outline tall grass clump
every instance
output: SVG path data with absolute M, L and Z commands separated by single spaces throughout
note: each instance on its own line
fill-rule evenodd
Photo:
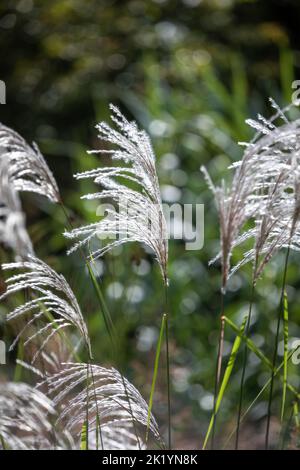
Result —
M 7 289 L 0 299 L 13 298 L 21 291 L 25 292 L 25 300 L 7 315 L 7 322 L 13 322 L 16 333 L 11 349 L 22 340 L 28 362 L 21 359 L 16 362 L 42 379 L 35 389 L 21 384 L 5 384 L 1 400 L 8 392 L 11 396 L 7 409 L 4 405 L 0 408 L 5 419 L 0 424 L 1 445 L 3 449 L 11 448 L 141 449 L 147 447 L 149 435 L 160 446 L 165 446 L 152 413 L 153 396 L 156 377 L 154 373 L 149 407 L 136 388 L 116 370 L 102 367 L 91 363 L 93 355 L 88 329 L 76 297 L 65 278 L 44 262 L 36 257 L 25 226 L 25 217 L 22 211 L 19 192 L 28 191 L 47 196 L 50 201 L 61 204 L 71 230 L 64 235 L 72 239 L 83 237 L 69 252 L 79 249 L 88 267 L 101 307 L 105 306 L 101 291 L 91 268 L 91 262 L 109 250 L 128 241 L 136 241 L 148 245 L 156 255 L 161 271 L 165 290 L 168 282 L 167 273 L 168 248 L 166 223 L 163 213 L 154 155 L 149 138 L 145 132 L 138 129 L 135 123 L 128 122 L 118 109 L 112 106 L 112 118 L 119 130 L 114 130 L 104 123 L 98 125 L 101 138 L 119 146 L 119 150 L 109 152 L 113 158 L 123 161 L 123 167 L 107 167 L 76 175 L 76 179 L 92 177 L 101 187 L 101 192 L 87 195 L 87 199 L 108 199 L 120 203 L 120 211 L 114 223 L 108 217 L 97 223 L 85 227 L 73 228 L 61 198 L 54 178 L 37 146 L 30 147 L 20 135 L 2 125 L 0 131 L 1 217 L 0 233 L 2 241 L 15 251 L 16 262 L 3 264 L 1 269 L 22 271 L 7 278 Z M 83 248 L 97 235 L 115 235 L 116 240 L 85 255 Z M 27 435 L 22 439 L 13 435 L 12 428 L 18 433 L 24 428 L 24 416 L 28 416 Z M 132 189 L 116 181 L 118 177 L 137 184 L 139 189 Z M 5 418 L 10 406 L 19 406 L 19 412 L 9 420 Z M 78 351 L 84 343 L 88 362 L 82 363 Z M 39 398 L 40 409 L 36 414 L 31 412 L 35 397 Z M 169 366 L 168 362 L 168 400 L 170 424 Z M 52 351 L 54 338 L 60 350 Z M 23 391 L 24 403 L 18 403 L 19 396 Z M 68 432 L 68 439 L 60 434 L 65 428 Z M 12 217 L 15 222 L 16 231 L 12 229 Z M 39 427 L 39 420 L 43 421 L 44 428 Z M 124 216 L 122 208 L 130 210 Z M 15 386 L 16 394 L 10 392 Z M 68 335 L 71 327 L 74 334 Z
M 249 308 L 244 329 L 245 339 L 247 340 L 250 327 L 255 287 L 265 268 L 275 254 L 283 248 L 286 252 L 275 339 L 269 395 L 265 445 L 268 448 L 273 387 L 281 320 L 284 314 L 283 306 L 289 255 L 291 249 L 299 251 L 299 217 L 300 213 L 299 196 L 300 183 L 299 162 L 299 133 L 300 119 L 289 122 L 288 115 L 291 105 L 282 111 L 274 101 L 269 99 L 276 113 L 268 120 L 259 114 L 258 120 L 248 120 L 247 123 L 257 131 L 251 143 L 242 143 L 246 148 L 240 161 L 233 164 L 230 169 L 235 171 L 230 189 L 223 183 L 218 188 L 213 185 L 206 170 L 203 168 L 205 176 L 214 194 L 219 214 L 220 226 L 221 251 L 213 261 L 220 259 L 222 268 L 222 297 L 224 296 L 229 278 L 248 262 L 253 264 Z M 245 375 L 247 363 L 247 344 L 245 344 L 244 351 L 238 410 L 236 440 L 236 448 L 238 448 L 240 423 L 242 410 Z M 217 398 L 221 372 L 225 318 L 221 325 L 214 402 L 214 427 L 215 423 Z M 252 241 L 253 247 L 244 251 L 242 259 L 231 268 L 232 251 L 237 247 L 247 246 Z
M 168 269 L 168 230 L 164 215 L 154 152 L 148 134 L 126 119 L 117 107 L 110 105 L 112 125 L 102 122 L 97 125 L 101 148 L 87 152 L 111 158 L 112 164 L 98 167 L 75 175 L 76 181 L 90 179 L 95 186 L 95 191 L 81 196 L 85 201 L 98 201 L 102 205 L 109 201 L 104 214 L 94 221 L 76 226 L 72 220 L 59 192 L 58 185 L 43 156 L 35 144 L 31 146 L 14 131 L 0 124 L 0 242 L 9 250 L 8 254 L 14 261 L 2 263 L 2 272 L 11 272 L 6 281 L 6 290 L 0 297 L 0 301 L 8 301 L 9 309 L 5 320 L 12 326 L 14 337 L 10 350 L 19 345 L 16 363 L 34 377 L 32 386 L 21 381 L 0 384 L 0 448 L 5 449 L 114 449 L 141 450 L 152 446 L 172 448 L 171 421 L 171 390 L 169 344 Z M 212 262 L 219 261 L 221 266 L 220 301 L 220 328 L 215 370 L 213 412 L 203 444 L 205 449 L 211 437 L 211 448 L 215 447 L 217 418 L 239 354 L 242 352 L 235 426 L 228 435 L 225 447 L 235 435 L 235 448 L 239 449 L 242 423 L 255 404 L 267 394 L 265 448 L 269 449 L 271 419 L 274 407 L 275 379 L 282 384 L 280 414 L 281 433 L 278 446 L 286 446 L 292 418 L 299 429 L 298 407 L 299 393 L 288 377 L 288 364 L 295 350 L 289 350 L 289 307 L 287 289 L 290 252 L 300 250 L 300 119 L 292 120 L 293 106 L 281 110 L 274 100 L 269 100 L 275 112 L 268 120 L 262 116 L 246 121 L 256 131 L 253 139 L 244 145 L 242 158 L 228 167 L 231 183 L 214 184 L 206 169 L 202 170 L 215 199 L 219 218 L 220 250 Z M 94 272 L 94 261 L 128 242 L 141 244 L 152 251 L 158 263 L 162 288 L 161 324 L 157 344 L 148 404 L 133 384 L 122 373 L 118 363 L 119 348 L 118 335 L 100 285 Z M 77 300 L 76 293 L 66 278 L 38 256 L 28 233 L 21 200 L 21 192 L 32 192 L 60 206 L 65 216 L 66 229 L 63 236 L 72 242 L 67 254 L 79 253 L 88 271 L 111 342 L 112 355 L 115 359 L 114 367 L 95 363 L 94 345 L 89 332 L 86 310 Z M 285 254 L 274 341 L 270 359 L 255 343 L 251 336 L 252 317 L 256 299 L 256 287 L 271 260 L 283 249 Z M 251 264 L 249 305 L 240 326 L 227 314 L 227 291 L 231 278 L 247 264 Z M 161 360 L 161 351 L 165 347 L 167 420 L 167 442 L 166 446 L 152 411 Z M 255 398 L 246 407 L 245 398 L 249 352 L 255 355 L 268 372 L 268 378 Z M 224 368 L 224 345 L 228 327 L 235 335 L 228 361 Z M 283 339 L 283 360 L 278 362 L 278 346 L 282 335 Z M 292 409 L 289 418 L 285 409 L 291 405 Z
M 168 303 L 167 299 L 168 279 L 167 267 L 168 259 L 168 236 L 166 223 L 162 208 L 162 204 L 156 166 L 156 161 L 150 139 L 146 132 L 139 130 L 135 122 L 129 122 L 115 106 L 111 105 L 111 117 L 116 129 L 103 122 L 96 126 L 101 140 L 117 146 L 115 150 L 105 149 L 92 150 L 88 153 L 94 153 L 108 155 L 114 160 L 121 164 L 117 166 L 100 167 L 93 170 L 74 175 L 76 179 L 92 178 L 95 184 L 101 187 L 101 192 L 84 195 L 82 199 L 93 200 L 109 200 L 117 204 L 117 211 L 113 208 L 107 208 L 105 216 L 98 222 L 77 228 L 64 234 L 69 239 L 79 239 L 68 252 L 69 254 L 85 246 L 89 246 L 92 240 L 96 239 L 96 246 L 89 255 L 90 260 L 95 260 L 114 248 L 129 242 L 138 242 L 147 246 L 154 252 L 161 271 L 165 293 L 166 305 L 164 315 L 166 346 L 166 353 L 169 436 L 168 441 L 169 447 L 171 447 L 171 426 L 169 352 L 168 329 Z M 133 183 L 134 188 L 124 183 Z M 154 382 L 156 374 L 154 370 L 153 378 Z

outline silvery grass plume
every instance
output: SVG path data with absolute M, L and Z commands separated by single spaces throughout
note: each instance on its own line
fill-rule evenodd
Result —
M 300 205 L 300 119 L 289 122 L 286 111 L 290 110 L 290 105 L 282 111 L 271 98 L 271 104 L 276 110 L 275 115 L 269 120 L 259 116 L 259 121 L 251 120 L 247 122 L 258 131 L 254 139 L 247 147 L 244 158 L 250 158 L 254 159 L 253 170 L 256 174 L 255 181 L 255 193 L 260 199 L 260 210 L 256 211 L 254 219 L 254 228 L 246 231 L 242 236 L 242 242 L 249 238 L 254 240 L 253 248 L 245 253 L 243 258 L 232 270 L 232 274 L 249 261 L 254 262 L 254 282 L 258 279 L 264 268 L 275 254 L 282 248 L 290 248 L 298 251 L 300 247 L 300 229 L 299 225 Z M 279 118 L 284 122 L 280 125 L 275 125 L 275 121 Z M 240 244 L 238 239 L 236 245 Z
M 28 336 L 23 346 L 25 346 L 34 341 L 41 340 L 41 344 L 33 357 L 32 362 L 33 364 L 41 352 L 46 348 L 47 344 L 52 337 L 63 329 L 70 326 L 75 327 L 84 341 L 90 357 L 92 356 L 89 336 L 86 325 L 79 306 L 74 294 L 69 285 L 63 276 L 57 273 L 44 262 L 30 255 L 26 261 L 1 265 L 4 270 L 26 270 L 26 272 L 12 276 L 7 281 L 7 291 L 0 297 L 0 301 L 10 295 L 28 289 L 34 294 L 34 298 L 28 301 L 23 305 L 19 306 L 7 315 L 7 321 L 20 320 L 26 317 L 25 324 L 15 339 L 10 349 L 14 348 L 18 340 L 26 333 Z M 42 321 L 46 323 L 41 326 Z M 34 325 L 37 327 L 32 331 Z
M 299 242 L 298 224 L 300 208 L 299 190 L 300 186 L 299 171 L 299 149 L 300 119 L 289 123 L 286 113 L 290 106 L 282 111 L 272 99 L 271 105 L 276 109 L 276 113 L 269 120 L 259 115 L 257 121 L 251 120 L 246 122 L 258 131 L 252 141 L 246 145 L 246 149 L 241 160 L 233 164 L 230 168 L 235 170 L 231 187 L 227 189 L 224 183 L 219 188 L 213 185 L 205 168 L 202 168 L 210 187 L 214 193 L 219 214 L 220 225 L 221 251 L 213 261 L 221 258 L 223 276 L 222 287 L 224 292 L 230 276 L 244 264 L 251 260 L 256 266 L 253 279 L 257 279 L 268 262 L 277 251 L 291 243 L 291 247 L 297 249 Z M 243 259 L 230 271 L 230 262 L 233 249 L 250 238 L 254 238 L 254 245 L 252 249 L 246 252 Z M 274 125 L 277 119 L 283 120 L 283 124 L 279 126 Z M 244 229 L 247 222 L 252 223 L 253 227 L 249 229 Z
M 67 431 L 60 432 L 56 432 L 51 421 L 55 421 L 56 415 L 54 406 L 51 400 L 40 391 L 24 383 L 5 383 L 0 385 L 0 449 L 11 450 L 31 450 L 50 449 L 54 448 L 59 449 L 70 448 L 74 447 L 73 439 Z
M 22 210 L 19 196 L 10 181 L 8 168 L 9 162 L 0 160 L 0 242 L 13 250 L 17 258 L 23 259 L 29 254 L 33 255 L 33 247 L 25 225 L 25 216 Z
M 294 226 L 295 219 L 294 218 L 295 212 L 290 210 L 290 198 L 286 192 L 286 174 L 282 173 L 274 183 L 268 187 L 268 191 L 265 198 L 265 207 L 263 211 L 257 213 L 254 222 L 254 227 L 244 232 L 240 238 L 244 242 L 248 239 L 253 239 L 253 247 L 244 253 L 242 260 L 235 265 L 231 270 L 229 277 L 239 270 L 239 268 L 249 262 L 253 262 L 253 280 L 255 284 L 264 268 L 275 254 L 282 248 L 287 248 L 293 241 L 293 248 L 296 249 L 296 243 L 299 244 L 299 236 L 295 231 L 296 225 Z M 235 246 L 240 245 L 240 240 L 236 239 Z
M 52 398 L 55 405 L 59 411 L 58 424 L 67 428 L 79 441 L 84 424 L 88 421 L 88 436 L 89 448 L 126 450 L 139 449 L 145 447 L 145 432 L 141 435 L 139 427 L 147 427 L 148 406 L 135 387 L 116 370 L 112 368 L 108 369 L 95 365 L 76 363 L 67 363 L 62 371 L 56 374 L 49 376 L 39 384 L 38 388 L 46 386 L 48 390 L 48 396 Z M 150 425 L 150 430 L 156 440 L 161 443 L 157 423 L 151 414 Z
M 28 234 L 25 227 L 25 216 L 22 210 L 19 192 L 27 191 L 36 193 L 45 196 L 52 202 L 58 202 L 60 198 L 56 182 L 44 158 L 35 144 L 31 148 L 18 133 L 0 123 L 0 241 L 14 250 L 17 259 L 23 259 L 28 255 L 33 253 L 32 245 Z
M 40 444 L 51 431 L 52 427 L 49 421 L 48 415 L 54 415 L 55 411 L 51 402 L 45 395 L 26 384 L 22 383 L 8 383 L 0 385 L 0 434 L 2 447 L 16 450 L 19 449 L 33 449 L 40 446 Z
M 84 245 L 88 245 L 90 241 L 96 237 L 100 238 L 109 237 L 114 239 L 91 253 L 91 257 L 95 259 L 101 256 L 108 251 L 122 244 L 135 241 L 143 243 L 153 250 L 160 266 L 164 282 L 167 283 L 167 271 L 168 249 L 166 221 L 163 212 L 159 185 L 155 163 L 155 157 L 149 137 L 145 131 L 139 130 L 135 122 L 129 122 L 114 105 L 109 105 L 112 112 L 111 119 L 116 124 L 116 129 L 111 128 L 108 124 L 102 122 L 96 126 L 101 140 L 111 143 L 118 147 L 114 150 L 96 150 L 88 153 L 98 153 L 111 155 L 112 159 L 122 162 L 122 166 L 114 166 L 99 168 L 75 175 L 76 179 L 92 178 L 96 184 L 103 188 L 101 192 L 84 195 L 83 199 L 110 199 L 119 205 L 119 212 L 107 208 L 106 216 L 99 222 L 78 228 L 66 233 L 65 236 L 71 239 L 82 239 L 69 250 L 69 254 Z M 123 182 L 119 182 L 118 178 L 138 185 L 139 190 L 130 189 Z
M 36 193 L 45 196 L 52 202 L 57 202 L 60 200 L 58 187 L 54 178 L 43 156 L 34 142 L 32 147 L 28 145 L 24 139 L 16 132 L 0 123 L 0 166 L 2 161 L 8 161 L 9 180 L 14 187 L 16 191 L 23 191 Z
M 229 277 L 232 251 L 237 242 L 239 238 L 241 229 L 256 210 L 257 206 L 257 202 L 251 201 L 248 205 L 247 202 L 252 194 L 252 186 L 249 186 L 249 178 L 243 167 L 239 168 L 234 176 L 231 188 L 227 187 L 224 181 L 219 187 L 214 186 L 205 168 L 200 167 L 214 195 L 219 215 L 221 249 L 219 254 L 209 263 L 211 264 L 220 258 L 222 269 L 222 285 L 221 287 L 223 294 L 226 290 L 227 284 Z

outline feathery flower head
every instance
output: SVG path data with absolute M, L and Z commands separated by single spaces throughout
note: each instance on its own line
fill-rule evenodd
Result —
M 135 387 L 116 370 L 112 368 L 108 369 L 95 365 L 76 363 L 68 363 L 60 373 L 49 376 L 39 384 L 39 388 L 47 385 L 48 395 L 52 398 L 57 409 L 61 409 L 58 420 L 59 424 L 63 424 L 79 438 L 88 413 L 89 447 L 104 449 L 124 449 L 129 450 L 144 447 L 144 438 L 138 432 L 138 425 L 147 426 L 148 406 Z M 150 429 L 155 439 L 161 441 L 156 421 L 151 414 Z
M 63 276 L 57 273 L 44 262 L 34 257 L 30 256 L 27 261 L 5 264 L 1 266 L 5 270 L 15 269 L 26 270 L 24 273 L 15 275 L 7 279 L 7 290 L 0 298 L 1 300 L 9 295 L 14 294 L 22 290 L 29 289 L 34 293 L 34 298 L 10 312 L 7 317 L 7 321 L 17 320 L 29 314 L 24 326 L 17 336 L 10 349 L 13 349 L 17 342 L 24 333 L 29 331 L 34 324 L 39 326 L 26 340 L 24 345 L 38 339 L 42 339 L 42 343 L 33 357 L 32 362 L 34 363 L 38 356 L 45 348 L 50 339 L 61 330 L 67 327 L 72 326 L 78 330 L 85 343 L 90 356 L 92 356 L 89 336 L 86 325 L 79 306 L 74 294 L 69 285 Z M 45 326 L 40 327 L 39 322 L 42 320 L 47 320 Z
M 14 251 L 17 258 L 24 259 L 29 254 L 33 254 L 33 247 L 25 226 L 25 215 L 22 211 L 20 199 L 18 194 L 9 178 L 9 162 L 6 160 L 2 160 L 0 156 L 0 240 L 5 246 L 9 247 Z
M 37 145 L 34 143 L 32 147 L 28 145 L 24 139 L 16 132 L 0 123 L 0 166 L 1 160 L 5 160 L 9 161 L 8 169 L 9 173 L 9 180 L 17 191 L 23 191 L 36 193 L 45 196 L 52 202 L 58 202 L 60 198 L 58 188 L 55 179 Z
M 160 266 L 164 282 L 167 283 L 168 239 L 166 222 L 164 217 L 158 180 L 155 163 L 155 157 L 149 137 L 145 131 L 139 130 L 135 122 L 129 122 L 114 105 L 110 105 L 112 113 L 111 118 L 117 129 L 112 128 L 104 122 L 97 125 L 100 139 L 108 142 L 117 146 L 116 150 L 96 150 L 89 153 L 109 154 L 114 160 L 121 162 L 121 166 L 102 167 L 75 175 L 75 179 L 92 178 L 96 184 L 102 186 L 102 191 L 84 196 L 81 198 L 102 200 L 109 199 L 119 205 L 119 211 L 106 210 L 106 217 L 96 223 L 80 227 L 64 234 L 67 238 L 80 240 L 68 251 L 71 253 L 80 247 L 88 244 L 92 239 L 106 236 L 115 239 L 109 241 L 103 246 L 93 251 L 90 256 L 95 259 L 117 246 L 129 242 L 138 242 L 143 243 L 152 249 Z M 131 189 L 117 178 L 137 185 L 138 189 Z
M 55 416 L 55 411 L 52 402 L 43 393 L 24 383 L 5 383 L 0 385 L 0 445 L 4 446 L 9 449 L 18 450 L 38 449 L 42 448 L 49 447 L 49 436 L 52 430 L 52 426 L 48 416 Z
M 247 144 L 242 159 L 230 166 L 234 171 L 233 181 L 230 189 L 225 189 L 225 185 L 215 188 L 204 168 L 203 170 L 210 187 L 214 193 L 219 214 L 220 224 L 221 252 L 214 260 L 221 258 L 223 276 L 222 287 L 224 292 L 229 277 L 248 261 L 254 262 L 254 280 L 256 280 L 274 254 L 281 248 L 289 246 L 293 249 L 299 249 L 300 245 L 299 231 L 300 201 L 300 165 L 300 118 L 290 122 L 286 116 L 291 106 L 281 110 L 274 100 L 270 99 L 272 106 L 277 111 L 269 120 L 259 115 L 257 121 L 251 119 L 246 122 L 257 131 L 251 142 Z M 254 247 L 245 253 L 243 258 L 230 272 L 230 261 L 233 249 L 250 238 L 254 239 Z M 254 228 L 244 229 L 247 221 L 253 222 Z M 281 125 L 276 125 L 278 120 L 284 121 Z

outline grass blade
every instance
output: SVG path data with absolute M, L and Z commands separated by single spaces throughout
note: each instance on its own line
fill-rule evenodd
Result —
M 227 318 L 225 318 L 225 320 L 233 329 L 239 335 L 240 335 L 242 340 L 245 341 L 249 349 L 259 358 L 260 358 L 265 365 L 274 372 L 274 376 L 275 376 L 277 372 L 276 371 L 281 369 L 282 367 L 283 369 L 284 362 L 282 362 L 279 368 L 280 369 L 273 368 L 273 366 L 271 362 L 263 353 L 252 341 L 239 331 L 239 327 L 232 322 L 232 321 Z M 287 389 L 291 391 L 295 396 L 298 396 L 298 393 L 296 389 L 291 384 L 287 383 Z M 299 347 L 295 349 L 287 355 L 287 361 L 289 360 L 291 356 Z
M 283 276 L 279 307 L 278 312 L 277 326 L 276 331 L 274 347 L 272 365 L 271 380 L 269 394 L 268 403 L 267 422 L 266 426 L 265 443 L 265 449 L 268 450 L 269 448 L 269 439 L 271 419 L 272 409 L 273 396 L 274 380 L 274 372 L 276 364 L 278 352 L 279 335 L 280 331 L 280 325 L 281 321 L 284 302 L 284 296 L 286 284 L 288 265 L 290 251 L 291 245 L 292 231 L 291 233 L 289 243 L 286 254 Z
M 236 336 L 234 341 L 229 359 L 227 365 L 221 385 L 219 391 L 217 398 L 214 412 L 211 418 L 207 432 L 205 437 L 203 446 L 203 450 L 206 448 L 209 438 L 211 431 L 212 431 L 216 415 L 218 411 L 231 375 L 233 369 L 237 354 L 241 344 L 242 340 L 242 334 L 244 331 L 247 319 L 247 316 L 244 320 L 242 325 L 239 330 L 241 334 Z
M 153 400 L 155 389 L 159 364 L 159 360 L 160 356 L 162 342 L 165 328 L 166 324 L 166 314 L 163 314 L 160 331 L 159 338 L 157 346 L 155 360 L 153 376 L 150 395 L 149 401 L 148 412 L 147 422 L 146 439 L 146 443 L 147 445 L 149 434 L 150 422 L 153 403 Z
M 250 404 L 242 416 L 240 422 L 241 423 L 265 390 L 267 389 L 271 382 L 271 378 L 269 378 L 265 384 Z M 287 383 L 287 388 L 295 395 L 296 399 L 300 399 L 300 395 L 294 387 L 288 384 Z M 223 449 L 226 447 L 233 436 L 236 432 L 237 426 L 235 426 L 235 427 L 231 432 L 228 437 L 223 447 Z M 274 377 L 278 374 L 283 367 L 284 363 L 283 360 L 282 362 L 274 371 Z M 287 360 L 289 361 L 293 355 L 300 347 L 300 345 L 289 352 Z
M 116 333 L 110 313 L 107 307 L 101 290 L 96 278 L 92 267 L 90 263 L 86 260 L 86 265 L 96 293 L 101 309 L 105 325 L 111 339 L 112 344 L 116 347 L 117 337 Z
M 294 415 L 296 428 L 298 431 L 300 427 L 299 414 L 299 410 L 298 403 L 296 400 L 293 405 L 294 413 Z
M 286 398 L 287 385 L 288 365 L 287 356 L 288 358 L 288 341 L 289 337 L 288 320 L 288 303 L 287 294 L 288 293 L 284 292 L 283 313 L 283 320 L 284 342 L 284 355 L 283 360 L 284 364 L 283 369 L 283 390 L 282 394 L 281 413 L 281 422 L 283 421 Z
M 0 441 L 2 448 L 2 450 L 8 450 L 8 448 L 2 435 L 0 433 Z
M 244 335 L 244 332 L 233 322 L 229 319 L 230 318 L 225 317 L 225 322 L 230 325 L 233 330 L 238 334 L 252 352 L 257 355 L 268 368 L 272 368 L 272 365 L 270 360 L 264 354 L 255 344 L 253 341 Z
M 167 377 L 167 388 L 168 410 L 168 449 L 171 450 L 171 408 L 170 387 L 170 370 L 169 349 L 169 331 L 168 318 L 168 314 L 165 314 L 165 329 L 166 351 L 166 355 Z
M 80 450 L 88 450 L 87 443 L 87 423 L 85 420 L 82 426 L 81 433 Z

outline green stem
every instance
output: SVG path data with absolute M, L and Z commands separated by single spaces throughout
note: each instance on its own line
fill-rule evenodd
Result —
M 150 424 L 152 408 L 153 406 L 153 401 L 156 383 L 158 372 L 159 362 L 160 356 L 163 337 L 164 332 L 166 323 L 166 314 L 163 314 L 162 319 L 159 337 L 157 345 L 155 359 L 153 375 L 150 394 L 148 410 L 147 422 L 146 437 L 145 441 L 148 442 Z
M 284 272 L 283 276 L 281 293 L 278 314 L 276 332 L 274 348 L 273 356 L 271 377 L 269 397 L 268 402 L 267 423 L 266 427 L 265 444 L 265 449 L 268 450 L 269 446 L 270 423 L 271 415 L 271 410 L 273 394 L 274 382 L 274 371 L 276 363 L 278 348 L 279 337 L 280 325 L 281 320 L 284 301 L 284 295 L 286 284 L 287 270 L 290 251 L 290 242 L 289 244 L 285 260 Z
M 85 432 L 86 430 L 86 434 L 85 439 L 86 437 L 85 446 L 85 450 L 89 450 L 89 371 L 90 363 L 88 363 L 87 366 L 87 371 L 86 390 L 87 394 L 86 395 L 86 427 Z
M 244 419 L 249 412 L 257 401 L 263 394 L 270 384 L 271 380 L 271 378 L 269 378 L 262 388 L 250 404 L 246 410 L 241 417 L 240 423 L 241 421 L 242 423 Z M 230 433 L 223 447 L 223 449 L 225 449 L 233 436 L 236 432 L 236 426 Z M 282 362 L 274 371 L 274 376 L 276 376 L 284 366 L 284 361 L 282 361 Z M 290 385 L 288 387 L 291 392 L 295 395 L 296 399 L 299 399 L 299 395 L 295 389 Z M 293 355 L 300 347 L 300 346 L 298 346 L 290 352 L 287 359 L 289 361 Z M 272 366 L 270 363 L 269 365 L 270 369 Z
M 281 450 L 284 450 L 286 444 L 289 437 L 289 431 L 291 427 L 292 422 L 294 415 L 294 406 L 292 406 L 291 413 L 289 418 L 286 424 L 285 430 L 282 433 L 282 435 Z
M 95 381 L 94 377 L 93 368 L 94 367 L 90 366 L 91 373 L 93 385 L 94 395 L 95 404 L 96 408 L 96 449 L 97 451 L 99 447 L 98 428 L 99 430 L 100 439 L 101 445 L 101 450 L 104 450 L 104 447 L 102 435 L 101 422 L 96 393 L 95 385 Z
M 239 397 L 239 404 L 237 422 L 237 428 L 236 435 L 235 448 L 237 451 L 239 444 L 239 440 L 240 424 L 242 409 L 243 401 L 243 397 L 245 377 L 246 368 L 248 356 L 248 350 L 246 341 L 244 345 L 243 358 L 242 375 L 241 377 Z M 254 296 L 255 286 L 255 281 L 253 276 L 249 309 L 246 326 L 245 331 L 245 337 L 248 338 L 249 331 L 251 323 L 252 309 Z
M 224 331 L 225 327 L 224 314 L 224 294 L 225 293 L 221 292 L 221 302 L 220 329 L 218 345 L 218 351 L 216 363 L 215 376 L 214 394 L 213 407 L 213 414 L 214 418 L 213 422 L 211 442 L 211 449 L 214 450 L 215 432 L 217 413 L 216 404 L 217 406 L 217 399 L 219 391 L 219 386 L 222 366 L 222 362 L 224 342 Z
M 168 318 L 168 314 L 165 314 L 165 328 L 166 350 L 166 357 L 167 379 L 167 387 L 168 409 L 168 447 L 170 451 L 172 449 L 171 440 L 171 409 L 170 388 L 170 371 L 169 350 L 169 331 Z
M 165 330 L 166 352 L 166 362 L 167 384 L 167 391 L 168 413 L 168 449 L 170 450 L 172 449 L 171 434 L 171 402 L 170 379 L 170 367 L 169 344 L 169 318 L 168 311 L 169 313 L 168 292 L 168 286 L 166 282 L 165 283 L 165 302 L 166 306 L 165 319 Z

